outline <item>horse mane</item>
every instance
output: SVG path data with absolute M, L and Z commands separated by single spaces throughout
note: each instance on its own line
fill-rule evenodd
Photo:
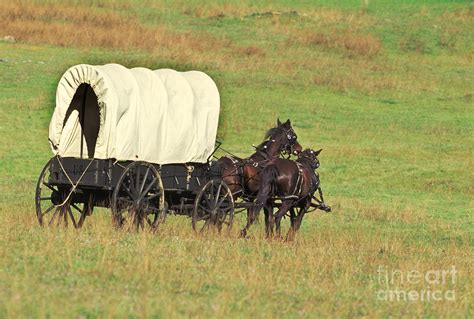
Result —
M 283 131 L 281 127 L 280 126 L 276 126 L 278 127 L 270 128 L 265 134 L 264 140 L 265 139 L 266 140 L 278 134 Z
M 280 126 L 276 126 L 278 127 L 271 128 L 266 132 L 264 137 L 264 141 L 257 146 L 256 149 L 262 149 L 268 143 L 270 139 L 274 138 L 277 134 L 281 134 L 283 131 L 283 130 Z

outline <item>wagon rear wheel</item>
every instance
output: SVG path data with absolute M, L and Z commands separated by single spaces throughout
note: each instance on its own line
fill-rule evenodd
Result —
M 113 192 L 111 204 L 113 222 L 116 227 L 121 228 L 125 226 L 131 229 L 148 229 L 155 232 L 160 222 L 163 222 L 166 216 L 166 210 L 164 198 L 164 192 L 162 180 L 158 171 L 153 165 L 145 162 L 133 162 L 125 168 Z
M 212 227 L 216 227 L 220 231 L 225 225 L 229 230 L 232 226 L 234 214 L 234 203 L 232 193 L 227 184 L 221 180 L 210 180 L 201 190 L 196 198 L 192 218 L 192 226 L 194 230 L 202 232 Z
M 87 204 L 74 202 L 74 194 L 70 194 L 71 187 L 66 186 L 62 187 L 57 186 L 50 183 L 50 171 L 52 159 L 44 166 L 37 183 L 35 198 L 36 213 L 38 222 L 42 226 L 58 226 L 62 225 L 67 227 L 71 225 L 76 228 L 81 228 L 86 218 L 92 212 L 92 205 L 90 201 Z

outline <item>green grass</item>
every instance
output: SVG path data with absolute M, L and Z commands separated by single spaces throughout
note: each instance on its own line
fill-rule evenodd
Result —
M 17 43 L 0 42 L 0 285 L 0 317 L 225 317 L 315 317 L 386 317 L 396 315 L 411 317 L 473 317 L 472 296 L 474 124 L 474 31 L 474 6 L 467 1 L 370 1 L 366 9 L 360 1 L 298 1 L 211 2 L 149 2 L 125 1 L 91 1 L 90 15 L 118 15 L 150 28 L 158 28 L 202 39 L 203 47 L 185 41 L 174 48 L 169 42 L 151 50 L 123 42 L 123 48 L 109 48 L 99 43 L 91 45 L 77 41 L 71 46 L 58 45 L 53 35 L 40 43 L 1 21 L 0 30 L 16 30 Z M 169 67 L 181 70 L 197 69 L 207 71 L 219 86 L 222 101 L 218 135 L 225 149 L 240 155 L 247 156 L 277 119 L 291 119 L 303 147 L 323 148 L 320 172 L 327 202 L 333 207 L 333 214 L 312 213 L 305 218 L 299 238 L 293 244 L 264 239 L 261 223 L 255 226 L 250 240 L 237 239 L 237 231 L 245 223 L 245 216 L 238 217 L 232 234 L 220 236 L 195 236 L 186 217 L 170 216 L 157 235 L 113 231 L 108 210 L 97 210 L 81 231 L 40 228 L 35 221 L 33 195 L 38 174 L 52 154 L 47 141 L 48 127 L 53 110 L 57 80 L 69 66 L 80 63 L 102 64 L 111 62 L 152 68 Z M 376 300 L 378 266 L 409 272 L 447 269 L 454 264 L 459 272 L 455 301 L 407 302 L 385 302 Z M 41 21 L 70 23 L 67 19 L 40 13 Z M 24 1 L 25 5 L 34 8 L 57 1 Z M 351 46 L 370 34 L 371 40 L 364 46 Z M 65 7 L 75 4 L 83 11 L 89 6 L 67 0 Z M 423 289 L 422 285 L 404 285 L 406 289 Z M 82 21 L 92 33 L 99 29 Z M 366 52 L 380 45 L 381 49 L 374 54 Z M 274 16 L 254 15 L 272 11 Z

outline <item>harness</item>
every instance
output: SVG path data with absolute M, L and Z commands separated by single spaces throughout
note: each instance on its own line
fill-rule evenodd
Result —
M 298 198 L 301 194 L 303 185 L 303 165 L 300 163 L 296 161 L 295 163 L 297 167 L 298 171 L 298 175 L 297 179 L 293 193 L 294 196 L 298 196 Z
M 236 156 L 230 155 L 227 155 L 223 156 L 231 160 L 232 164 L 235 165 L 239 163 L 239 161 L 234 157 Z
M 263 146 L 255 147 L 256 151 L 255 155 L 257 154 L 263 157 L 263 161 L 256 161 L 252 159 L 249 158 L 245 160 L 247 164 L 249 164 L 257 168 L 262 162 L 266 162 L 274 157 L 270 156 L 265 150 L 269 147 L 266 145 Z M 269 142 L 274 143 L 275 141 L 274 139 L 270 139 L 266 141 Z
M 298 174 L 296 183 L 293 191 L 292 194 L 285 196 L 278 197 L 279 199 L 284 200 L 294 199 L 295 200 L 301 201 L 303 198 L 300 197 L 302 190 L 304 180 L 303 175 L 303 168 L 304 166 L 300 163 L 296 161 L 294 162 L 296 165 L 298 170 Z
M 244 169 L 242 163 L 242 161 L 239 157 L 239 159 L 232 155 L 225 155 L 225 157 L 229 159 L 232 163 L 234 170 L 226 176 L 230 176 L 233 174 L 238 175 L 239 179 L 238 183 L 241 189 L 236 193 L 243 193 L 244 191 L 244 183 L 245 185 L 244 176 Z
M 310 192 L 313 193 L 319 188 L 319 173 L 316 171 L 312 171 L 310 182 Z

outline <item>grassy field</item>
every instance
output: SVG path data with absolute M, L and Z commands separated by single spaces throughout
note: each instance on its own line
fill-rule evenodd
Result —
M 0 317 L 16 318 L 172 317 L 473 317 L 474 173 L 474 7 L 469 1 L 337 1 L 220 1 L 136 1 L 132 0 L 0 1 L 0 39 L 12 35 L 16 41 L 0 40 Z M 53 111 L 57 81 L 69 66 L 80 63 L 103 64 L 111 62 L 151 68 L 199 69 L 211 75 L 219 86 L 222 102 L 218 136 L 226 150 L 247 156 L 277 119 L 291 118 L 302 146 L 325 149 L 320 156 L 322 185 L 333 213 L 311 213 L 304 220 L 301 233 L 293 243 L 264 239 L 262 223 L 253 228 L 247 241 L 236 236 L 246 219 L 240 215 L 231 234 L 196 236 L 192 231 L 189 218 L 170 216 L 157 234 L 119 232 L 112 229 L 109 210 L 96 210 L 82 230 L 40 228 L 36 222 L 33 198 L 37 176 L 51 155 L 47 139 L 49 121 Z M 383 294 L 393 290 L 442 293 L 442 300 L 386 301 Z M 444 281 L 435 275 L 454 266 L 457 273 Z M 409 281 L 408 274 L 418 272 L 423 279 Z

